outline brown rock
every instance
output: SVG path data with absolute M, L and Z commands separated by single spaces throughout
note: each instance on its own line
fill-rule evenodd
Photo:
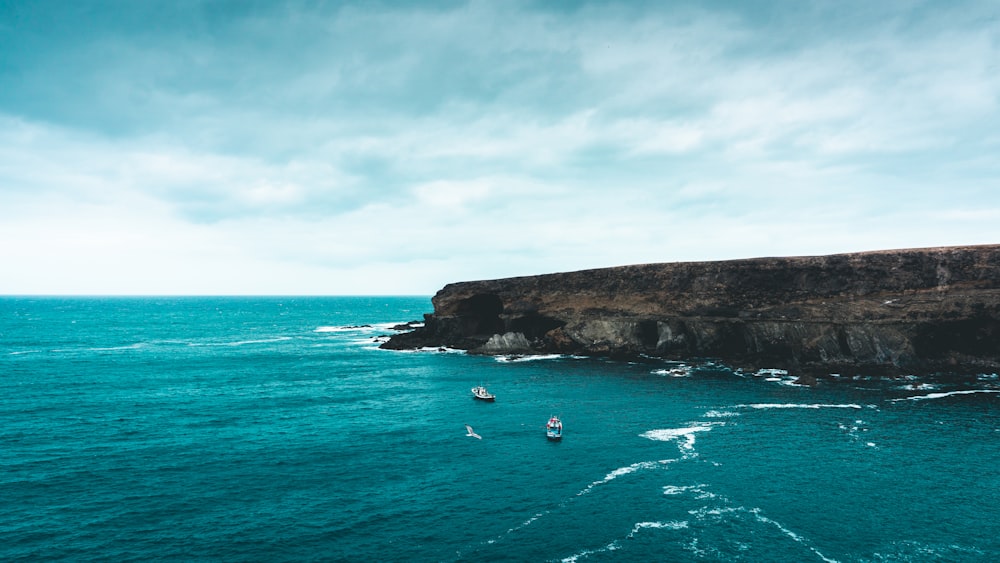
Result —
M 716 358 L 737 366 L 754 365 L 791 369 L 796 373 L 865 372 L 871 374 L 942 370 L 995 370 L 1000 368 L 1000 245 L 988 245 L 870 252 L 840 255 L 638 265 L 524 277 L 448 284 L 433 297 L 434 313 L 426 316 L 425 327 L 393 337 L 385 347 L 405 348 L 415 345 L 444 345 L 467 349 L 483 346 L 494 334 L 522 333 L 536 353 L 563 352 L 616 356 L 642 354 L 682 360 L 697 357 Z

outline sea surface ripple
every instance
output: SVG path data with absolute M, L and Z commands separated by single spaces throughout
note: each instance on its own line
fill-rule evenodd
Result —
M 395 324 L 419 319 L 432 308 L 427 297 L 132 297 L 110 298 L 0 297 L 0 561 L 696 561 L 981 562 L 1000 561 L 1000 383 L 996 374 L 968 373 L 961 383 L 924 376 L 887 380 L 861 378 L 803 388 L 778 369 L 745 374 L 713 363 L 675 364 L 652 359 L 633 362 L 554 356 L 539 359 L 478 357 L 442 350 L 396 352 L 377 349 Z M 543 423 L 558 414 L 566 426 L 562 442 L 546 441 Z M 485 384 L 497 397 L 495 404 L 474 401 L 469 388 Z M 466 436 L 466 423 L 483 439 Z

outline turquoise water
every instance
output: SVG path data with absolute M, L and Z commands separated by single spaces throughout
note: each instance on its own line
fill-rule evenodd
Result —
M 0 299 L 0 560 L 9 561 L 811 561 L 1000 561 L 1000 382 L 995 374 L 970 374 L 964 383 L 853 380 L 804 389 L 780 373 L 741 374 L 713 364 L 679 365 L 652 360 L 633 363 L 562 357 L 535 359 L 477 357 L 445 351 L 395 352 L 376 349 L 394 323 L 418 319 L 431 309 L 429 298 L 6 298 Z M 555 413 L 566 423 L 562 443 L 545 440 L 544 422 Z M 498 396 L 495 404 L 473 401 L 469 389 L 482 383 Z M 466 437 L 465 423 L 483 438 Z

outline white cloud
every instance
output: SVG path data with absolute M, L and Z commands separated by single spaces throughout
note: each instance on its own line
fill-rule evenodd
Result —
M 21 79 L 0 93 L 0 236 L 21 242 L 0 248 L 0 260 L 21 266 L 0 280 L 0 292 L 278 293 L 430 293 L 449 281 L 656 261 L 696 260 L 1000 241 L 997 145 L 1000 93 L 1000 23 L 981 16 L 990 5 L 928 5 L 924 15 L 901 5 L 878 5 L 850 14 L 823 3 L 806 3 L 759 18 L 737 6 L 712 11 L 701 5 L 586 4 L 568 9 L 517 3 L 472 2 L 453 6 L 383 7 L 349 3 L 327 10 L 286 3 L 219 22 L 211 34 L 166 22 L 148 34 L 117 28 L 97 14 L 81 32 L 27 49 L 7 49 Z

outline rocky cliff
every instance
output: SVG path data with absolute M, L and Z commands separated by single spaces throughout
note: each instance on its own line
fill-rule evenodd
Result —
M 646 355 L 671 359 L 714 358 L 739 367 L 785 368 L 797 373 L 871 374 L 996 371 L 1000 366 L 1000 245 L 883 251 L 810 257 L 762 258 L 731 261 L 649 264 L 494 280 L 448 284 L 433 297 L 434 314 L 426 314 L 424 327 L 394 336 L 382 346 L 395 349 L 429 346 L 450 346 L 483 353 L 559 353 L 618 356 Z

